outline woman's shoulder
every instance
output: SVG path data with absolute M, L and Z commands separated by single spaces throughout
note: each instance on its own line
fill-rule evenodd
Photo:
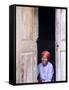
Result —
M 38 67 L 41 67 L 42 65 L 42 63 L 40 63 L 39 62 Z
M 53 66 L 51 62 L 48 62 L 48 65 L 52 67 Z

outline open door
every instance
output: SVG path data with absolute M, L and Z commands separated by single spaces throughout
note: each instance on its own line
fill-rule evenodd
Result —
M 34 7 L 36 8 L 32 7 L 18 7 L 17 5 L 16 10 L 16 83 L 32 83 L 37 82 L 37 43 L 36 43 L 38 36 L 38 8 Z
M 55 59 L 56 63 L 56 81 L 65 81 L 66 79 L 66 9 L 56 9 L 55 12 L 55 56 L 56 54 L 55 58 L 56 60 Z

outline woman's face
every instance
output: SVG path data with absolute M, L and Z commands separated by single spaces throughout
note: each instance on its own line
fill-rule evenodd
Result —
M 42 60 L 42 64 L 45 65 L 47 64 L 48 60 L 48 58 L 44 57 L 42 57 L 41 60 Z

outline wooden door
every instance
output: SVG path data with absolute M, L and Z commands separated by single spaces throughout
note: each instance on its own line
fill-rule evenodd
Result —
M 32 7 L 21 7 L 17 6 L 16 9 L 16 83 L 32 83 L 37 82 L 37 43 L 36 43 L 38 36 L 38 8 L 34 7 L 36 8 Z
M 64 9 L 56 9 L 55 14 L 56 18 L 54 19 L 56 20 L 55 27 L 56 31 L 55 29 L 55 54 L 56 56 L 55 57 L 56 61 L 55 59 L 56 63 L 56 81 L 65 81 L 66 79 L 66 10 Z

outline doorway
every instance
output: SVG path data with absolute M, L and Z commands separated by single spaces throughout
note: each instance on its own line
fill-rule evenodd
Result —
M 38 46 L 37 50 L 38 48 L 37 52 L 38 50 L 38 55 L 37 59 L 38 57 L 37 61 L 38 59 L 38 65 L 41 61 L 41 52 L 45 50 L 48 50 L 51 54 L 50 62 L 53 64 L 54 71 L 53 80 L 54 82 L 56 79 L 56 75 L 55 71 L 56 73 L 55 69 L 56 71 L 55 62 L 55 8 L 45 7 L 47 8 L 41 7 L 39 7 L 38 10 L 38 17 L 39 21 L 38 19 L 39 23 L 39 33 L 37 43 L 37 48 Z
M 57 9 L 53 7 L 32 7 L 16 6 L 16 83 L 33 83 L 37 82 L 37 66 L 41 61 L 41 52 L 45 50 L 48 50 L 51 54 L 50 62 L 52 63 L 54 70 L 53 81 L 59 81 L 66 80 L 66 48 L 66 10 L 62 9 Z

